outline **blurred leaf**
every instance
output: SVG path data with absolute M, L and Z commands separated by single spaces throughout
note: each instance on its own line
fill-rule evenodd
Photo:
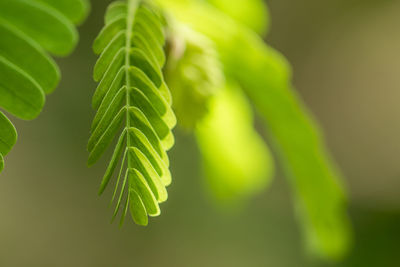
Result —
M 168 197 L 166 188 L 171 182 L 167 152 L 174 145 L 174 138 L 172 130 L 176 123 L 176 119 L 171 107 L 171 96 L 161 71 L 165 61 L 165 57 L 163 49 L 165 38 L 163 20 L 159 16 L 157 10 L 144 1 L 138 0 L 129 0 L 125 2 L 117 1 L 109 5 L 105 17 L 105 25 L 95 40 L 93 47 L 94 52 L 100 55 L 94 69 L 94 79 L 100 82 L 93 97 L 93 105 L 97 110 L 91 129 L 91 136 L 88 143 L 89 159 L 87 164 L 92 165 L 101 157 L 115 138 L 119 135 L 116 147 L 101 184 L 100 194 L 104 191 L 119 164 L 120 169 L 118 173 L 113 199 L 120 188 L 113 217 L 114 219 L 121 206 L 125 205 L 122 212 L 121 225 L 129 209 L 133 219 L 139 225 L 147 225 L 149 216 L 156 216 L 160 214 L 159 203 L 166 201 Z M 123 178 L 121 187 L 120 185 L 121 177 Z
M 0 155 L 0 173 L 4 168 L 4 159 L 1 153 Z
M 257 32 L 257 33 L 264 34 L 266 33 L 269 25 L 269 15 L 267 7 L 264 0 L 206 0 L 220 10 L 239 22 L 243 24 Z
M 253 126 L 253 116 L 251 108 L 245 97 L 238 86 L 230 83 L 211 100 L 209 114 L 197 125 L 196 134 L 198 142 L 203 158 L 207 180 L 215 196 L 224 203 L 229 204 L 236 204 L 248 197 L 263 190 L 270 181 L 272 177 L 273 169 L 273 161 L 268 149 L 262 139 L 255 130 Z
M 310 249 L 324 257 L 335 259 L 341 258 L 348 249 L 349 235 L 348 223 L 346 213 L 346 197 L 341 183 L 342 179 L 326 152 L 321 136 L 310 115 L 288 83 L 285 73 L 288 72 L 286 62 L 273 50 L 263 45 L 261 40 L 254 35 L 254 39 L 247 36 L 241 42 L 235 43 L 241 48 L 245 47 L 248 52 L 246 57 L 240 56 L 240 53 L 232 54 L 234 59 L 228 63 L 231 67 L 232 74 L 239 80 L 264 118 L 272 140 L 282 161 L 293 188 L 295 197 L 295 204 L 298 209 L 299 215 L 304 227 Z M 242 71 L 235 71 L 235 67 L 243 67 Z M 237 51 L 235 47 L 231 52 Z
M 68 11 L 62 9 L 59 1 L 43 0 L 0 0 L 0 107 L 12 114 L 22 119 L 29 120 L 36 118 L 42 110 L 45 100 L 45 94 L 51 93 L 57 85 L 60 79 L 60 74 L 57 66 L 52 59 L 45 51 L 58 55 L 66 55 L 74 49 L 78 39 L 78 35 L 72 21 L 68 19 L 69 8 L 74 6 L 73 13 L 82 18 L 88 5 L 88 1 L 80 0 L 69 1 Z M 0 151 L 3 157 L 16 142 L 16 133 L 14 127 L 1 112 L 0 139 L 7 142 L 7 151 Z
M 70 20 L 75 24 L 79 24 L 85 20 L 89 12 L 90 8 L 90 5 L 88 1 L 88 0 L 36 0 L 42 2 L 56 9 L 62 13 Z
M 335 259 L 341 258 L 348 251 L 349 241 L 349 227 L 346 212 L 346 199 L 340 176 L 327 155 L 320 134 L 313 121 L 294 91 L 291 90 L 289 66 L 283 57 L 265 45 L 263 41 L 255 33 L 239 24 L 213 7 L 201 1 L 189 0 L 171 0 L 167 1 L 159 1 L 173 16 L 214 40 L 226 69 L 227 76 L 237 80 L 241 84 L 264 118 L 272 140 L 289 176 L 295 196 L 295 202 L 308 244 L 312 251 L 326 258 Z
M 167 67 L 166 68 L 166 79 L 171 91 L 173 99 L 173 108 L 176 113 L 179 124 L 188 130 L 192 130 L 200 119 L 206 115 L 208 111 L 207 104 L 210 98 L 214 95 L 224 82 L 224 78 L 221 64 L 219 61 L 214 43 L 205 36 L 177 23 L 172 26 L 172 35 L 170 43 Z
M 8 23 L 15 27 L 33 40 L 42 47 L 54 54 L 59 55 L 67 55 L 73 50 L 78 40 L 78 35 L 71 21 L 61 12 L 37 0 L 32 1 L 24 0 L 2 0 L 0 3 L 0 18 L 6 23 Z
M 7 60 L 0 56 L 0 77 L 2 84 L 0 87 L 0 106 L 12 114 L 26 120 L 34 119 L 41 111 L 44 104 L 45 98 L 44 92 L 36 82 L 22 70 Z

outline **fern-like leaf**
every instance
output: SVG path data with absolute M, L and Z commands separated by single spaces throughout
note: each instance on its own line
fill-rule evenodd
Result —
M 53 60 L 46 52 L 47 51 L 55 55 L 63 56 L 69 54 L 77 44 L 78 36 L 74 24 L 83 20 L 88 10 L 88 2 L 84 0 L 0 0 L 0 108 L 21 119 L 28 120 L 34 119 L 41 111 L 45 101 L 45 95 L 52 92 L 59 82 L 60 74 L 57 66 Z M 9 152 L 16 141 L 17 135 L 14 127 L 4 114 L 0 112 L 0 155 L 1 161 L 0 172 L 4 165 L 3 157 Z
M 105 25 L 96 39 L 93 46 L 94 52 L 100 55 L 94 69 L 94 79 L 100 82 L 93 97 L 93 106 L 97 111 L 91 129 L 92 133 L 88 143 L 89 159 L 87 164 L 92 165 L 98 160 L 114 139 L 118 139 L 111 159 L 100 187 L 100 194 L 104 191 L 119 164 L 113 199 L 116 199 L 115 217 L 122 205 L 121 224 L 129 209 L 133 220 L 140 225 L 148 225 L 148 216 L 156 216 L 160 214 L 159 204 L 167 199 L 166 187 L 171 181 L 167 151 L 174 145 L 174 138 L 171 131 L 177 122 L 171 107 L 171 95 L 164 81 L 163 75 L 161 70 L 165 62 L 163 47 L 165 41 L 163 20 L 155 8 L 145 1 L 137 0 L 115 1 L 108 7 L 105 17 Z

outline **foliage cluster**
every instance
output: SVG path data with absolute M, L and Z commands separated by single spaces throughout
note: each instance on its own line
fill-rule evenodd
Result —
M 121 224 L 129 210 L 134 221 L 141 225 L 148 225 L 148 216 L 159 216 L 160 204 L 168 199 L 166 187 L 172 182 L 167 152 L 174 144 L 173 129 L 177 123 L 196 136 L 203 159 L 205 175 L 216 198 L 225 204 L 237 204 L 267 187 L 273 175 L 273 160 L 269 149 L 255 127 L 253 107 L 263 120 L 272 146 L 287 173 L 293 192 L 294 203 L 309 248 L 321 256 L 334 259 L 343 256 L 349 244 L 348 224 L 345 211 L 346 199 L 340 176 L 326 153 L 321 135 L 312 118 L 292 88 L 289 64 L 280 54 L 265 44 L 262 38 L 268 30 L 268 12 L 262 0 L 128 0 L 112 2 L 107 9 L 103 28 L 94 42 L 93 51 L 100 56 L 94 68 L 94 79 L 99 83 L 93 97 L 92 107 L 97 110 L 93 121 L 88 145 L 89 157 L 88 164 L 93 165 L 111 145 L 115 147 L 100 188 L 101 194 L 115 175 L 116 182 L 113 198 L 117 201 L 113 219 L 121 209 Z M 86 0 L 0 0 L 0 108 L 21 119 L 28 120 L 36 118 L 42 109 L 46 95 L 55 89 L 61 77 L 57 66 L 49 55 L 66 56 L 72 51 L 79 39 L 75 26 L 83 21 L 90 9 Z M 16 143 L 16 130 L 4 113 L 0 112 L 0 172 L 4 166 L 4 157 Z

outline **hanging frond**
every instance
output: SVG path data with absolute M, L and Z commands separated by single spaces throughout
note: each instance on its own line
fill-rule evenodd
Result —
M 28 120 L 34 119 L 42 110 L 45 100 L 45 95 L 51 93 L 57 85 L 60 79 L 59 69 L 53 60 L 46 52 L 60 56 L 68 55 L 76 45 L 79 36 L 73 24 L 84 20 L 88 10 L 88 1 L 82 0 L 0 0 L 0 108 L 21 119 Z M 0 171 L 4 165 L 3 157 L 7 154 L 15 143 L 17 135 L 14 127 L 4 114 L 0 112 L 0 156 L 1 160 Z
M 174 145 L 174 138 L 171 131 L 177 122 L 171 107 L 171 96 L 163 77 L 162 68 L 165 62 L 165 57 L 163 48 L 165 40 L 164 22 L 157 10 L 146 1 L 134 0 L 113 2 L 108 8 L 105 17 L 105 25 L 94 42 L 93 49 L 95 53 L 100 55 L 94 69 L 94 78 L 99 84 L 93 97 L 93 106 L 97 111 L 91 127 L 91 136 L 88 143 L 89 159 L 87 164 L 92 165 L 100 158 L 115 139 L 117 139 L 114 151 L 101 184 L 100 194 L 104 191 L 116 169 L 119 165 L 113 199 L 117 201 L 113 218 L 122 206 L 121 224 L 129 209 L 133 219 L 137 224 L 148 225 L 148 216 L 156 216 L 160 214 L 159 203 L 166 201 L 167 197 L 166 187 L 171 183 L 171 175 L 169 169 L 169 160 L 166 152 Z

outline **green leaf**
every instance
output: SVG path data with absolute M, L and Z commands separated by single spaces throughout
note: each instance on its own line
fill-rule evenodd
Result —
M 90 166 L 97 162 L 97 161 L 111 143 L 114 137 L 123 124 L 123 121 L 126 116 L 126 112 L 127 112 L 125 107 L 120 109 L 120 110 L 113 119 L 109 125 L 102 124 L 94 130 L 93 131 L 88 144 L 88 150 L 90 153 L 88 163 L 89 167 Z
M 140 196 L 145 207 L 147 213 L 152 216 L 158 216 L 160 213 L 160 209 L 157 201 L 151 189 L 148 184 L 148 183 L 143 176 L 142 173 L 135 169 L 130 169 L 129 172 L 129 178 L 131 185 L 132 183 L 132 188 L 138 189 L 137 190 L 138 196 Z
M 285 59 L 275 51 L 265 45 L 262 39 L 249 29 L 238 23 L 228 16 L 202 1 L 190 0 L 166 0 L 158 2 L 176 18 L 211 38 L 216 44 L 224 64 L 227 76 L 239 82 L 264 118 L 274 145 L 286 170 L 293 189 L 295 202 L 308 244 L 312 251 L 325 258 L 336 259 L 342 258 L 348 250 L 350 241 L 348 220 L 346 212 L 346 196 L 341 182 L 342 178 L 336 169 L 326 151 L 320 132 L 312 118 L 290 85 L 290 69 Z
M 0 155 L 0 173 L 4 168 L 4 159 L 1 153 Z
M 120 136 L 119 138 L 111 160 L 108 166 L 99 190 L 99 195 L 101 195 L 104 191 L 108 184 L 114 172 L 118 162 L 122 154 L 126 139 L 126 131 L 124 131 Z
M 198 121 L 202 119 L 208 113 L 208 102 L 224 83 L 224 77 L 221 64 L 214 43 L 205 36 L 177 23 L 173 25 L 169 50 L 168 61 L 166 68 L 166 79 L 171 91 L 174 100 L 173 107 L 178 119 L 180 125 L 189 130 L 194 129 Z
M 20 0 L 2 0 L 0 3 L 0 17 L 5 21 L 13 25 L 48 51 L 56 55 L 67 55 L 73 50 L 78 40 L 78 35 L 73 25 L 73 23 L 66 18 L 64 14 L 49 6 L 38 1 Z
M 253 114 L 248 102 L 238 86 L 230 83 L 211 100 L 209 113 L 198 125 L 196 129 L 196 134 L 200 150 L 203 156 L 206 177 L 212 191 L 220 203 L 234 205 L 246 198 L 264 189 L 269 183 L 272 177 L 273 167 L 273 161 L 268 149 L 261 138 L 253 127 Z
M 124 1 L 114 1 L 108 6 L 107 11 L 105 15 L 105 19 L 104 21 L 106 26 L 112 22 L 117 18 L 125 18 L 126 21 L 127 13 L 126 2 Z
M 148 223 L 148 218 L 146 209 L 142 199 L 137 191 L 133 189 L 132 188 L 129 192 L 130 204 L 130 211 L 132 218 L 136 224 L 146 226 Z
M 269 15 L 267 7 L 264 0 L 206 0 L 211 4 L 237 21 L 241 23 L 259 33 L 265 34 L 269 25 Z
M 17 133 L 14 127 L 7 117 L 1 112 L 0 113 L 0 172 L 3 170 L 4 166 L 4 156 L 7 155 L 12 148 L 16 142 L 17 138 Z
M 163 77 L 162 70 L 165 60 L 163 48 L 165 42 L 164 25 L 156 9 L 145 1 L 139 0 L 116 1 L 108 7 L 105 17 L 105 25 L 94 42 L 93 49 L 95 53 L 100 54 L 94 70 L 94 79 L 100 82 L 93 97 L 93 106 L 97 111 L 91 127 L 91 136 L 88 143 L 89 159 L 89 165 L 94 164 L 111 144 L 115 137 L 119 136 L 114 152 L 103 179 L 100 189 L 100 195 L 109 183 L 118 165 L 119 169 L 113 199 L 120 190 L 113 218 L 116 216 L 121 206 L 125 203 L 120 221 L 122 224 L 129 207 L 133 220 L 140 225 L 147 225 L 149 216 L 158 216 L 160 212 L 159 203 L 166 201 L 168 196 L 166 188 L 171 182 L 167 152 L 174 144 L 172 130 L 176 123 L 176 119 L 171 107 L 171 96 Z M 119 181 L 125 172 L 121 187 Z
M 36 0 L 38 1 L 47 4 L 47 5 L 56 9 L 65 15 L 69 20 L 75 24 L 79 24 L 83 22 L 86 18 L 89 12 L 90 8 L 89 2 L 87 0 L 81 1 L 83 0 Z
M 261 40 L 257 37 L 246 36 L 243 41 L 237 44 L 249 51 L 246 57 L 241 56 L 236 52 L 234 61 L 230 62 L 232 74 L 240 81 L 258 110 L 264 118 L 270 134 L 291 183 L 294 193 L 295 204 L 305 231 L 309 248 L 314 252 L 326 258 L 339 259 L 347 252 L 349 244 L 349 228 L 346 210 L 346 195 L 342 183 L 342 179 L 326 150 L 321 134 L 312 117 L 288 82 L 288 72 L 287 64 L 277 52 L 263 45 Z M 240 72 L 233 70 L 240 65 L 245 71 Z M 258 64 L 253 63 L 256 59 Z
M 0 52 L 3 57 L 21 69 L 34 79 L 45 93 L 51 93 L 57 85 L 60 79 L 60 74 L 57 66 L 50 56 L 48 56 L 38 44 L 29 38 L 27 38 L 21 31 L 6 24 L 0 24 L 0 35 L 2 38 L 0 42 Z
M 65 55 L 71 52 L 75 46 L 78 38 L 73 22 L 77 22 L 86 16 L 89 3 L 85 0 L 6 0 L 0 0 L 0 7 L 0 108 L 21 119 L 30 120 L 36 118 L 41 111 L 45 102 L 45 94 L 51 93 L 56 87 L 60 79 L 60 73 L 56 64 L 46 51 L 57 55 Z M 1 112 L 0 140 L 7 141 L 7 152 L 0 151 L 2 159 L 15 143 L 16 139 L 16 131 L 9 121 Z
M 17 135 L 16 131 L 14 127 L 7 117 L 1 112 L 0 113 L 0 154 L 3 156 L 7 155 L 16 142 L 17 136 Z
M 44 104 L 45 98 L 44 92 L 33 78 L 28 75 L 22 70 L 12 63 L 0 56 L 0 106 L 19 118 L 29 120 L 35 118 L 40 112 Z

